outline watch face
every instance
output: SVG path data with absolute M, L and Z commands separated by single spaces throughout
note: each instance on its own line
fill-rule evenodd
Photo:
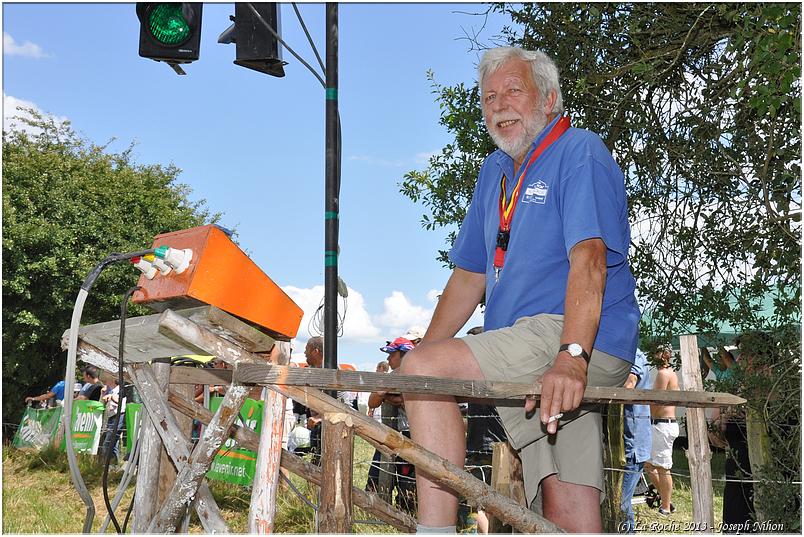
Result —
M 580 356 L 582 356 L 581 355 L 583 351 L 582 347 L 578 344 L 574 343 L 569 345 L 568 350 L 571 355 L 575 357 Z

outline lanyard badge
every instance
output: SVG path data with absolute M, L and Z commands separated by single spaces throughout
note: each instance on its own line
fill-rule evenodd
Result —
M 569 117 L 565 116 L 560 118 L 548 134 L 534 151 L 520 175 L 509 200 L 506 191 L 506 178 L 504 173 L 501 180 L 500 199 L 499 206 L 500 222 L 496 239 L 494 260 L 495 282 L 499 281 L 500 273 L 504 265 L 509 242 L 511 225 L 524 178 L 529 168 L 544 150 L 562 135 L 570 126 Z

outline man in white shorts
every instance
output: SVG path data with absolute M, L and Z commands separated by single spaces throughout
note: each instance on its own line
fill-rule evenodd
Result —
M 676 418 L 676 406 L 667 405 L 651 404 L 652 441 L 651 460 L 645 464 L 645 471 L 654 486 L 658 491 L 661 498 L 659 513 L 666 516 L 671 514 L 675 509 L 671 502 L 673 486 L 670 470 L 672 466 L 673 445 L 675 440 L 679 435 L 679 428 Z M 664 347 L 656 354 L 660 365 L 653 386 L 653 390 L 679 390 L 678 378 L 670 365 L 671 351 L 669 347 Z

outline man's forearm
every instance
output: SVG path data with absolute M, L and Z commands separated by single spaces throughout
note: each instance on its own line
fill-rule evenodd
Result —
M 454 336 L 457 332 L 469 319 L 482 299 L 485 289 L 485 274 L 475 273 L 455 268 L 437 304 L 432 320 L 423 339 L 424 342 L 450 338 Z
M 565 300 L 564 322 L 561 343 L 579 343 L 586 352 L 591 354 L 599 325 L 606 280 L 606 253 L 604 244 L 599 238 L 577 244 L 571 253 L 571 263 L 568 279 Z

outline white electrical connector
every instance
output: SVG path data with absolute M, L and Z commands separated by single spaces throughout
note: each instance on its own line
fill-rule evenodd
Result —
M 164 256 L 164 261 L 175 270 L 176 274 L 182 274 L 189 266 L 193 256 L 193 253 L 191 249 L 184 249 L 168 248 Z
M 155 256 L 152 262 L 154 266 L 160 271 L 161 275 L 166 275 L 172 271 L 172 267 L 163 260 Z
M 150 262 L 140 257 L 132 259 L 132 264 L 140 270 L 144 274 L 146 278 L 150 280 L 154 278 L 157 272 L 157 268 Z

